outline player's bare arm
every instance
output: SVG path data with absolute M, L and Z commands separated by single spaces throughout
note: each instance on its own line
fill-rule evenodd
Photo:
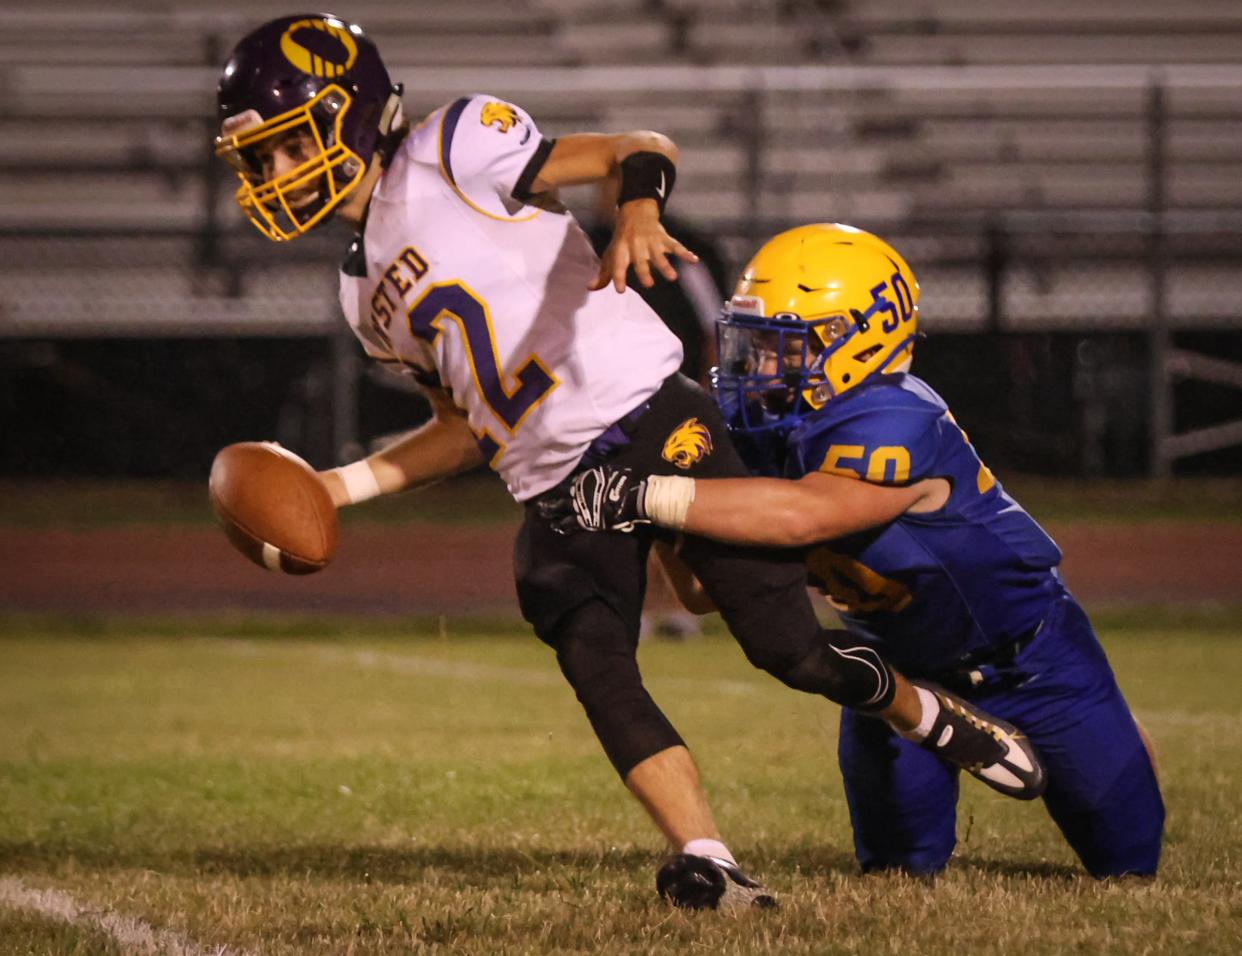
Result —
M 601 258 L 600 272 L 588 288 L 593 291 L 602 289 L 611 282 L 618 292 L 625 291 L 627 269 L 632 265 L 642 286 L 653 286 L 652 268 L 672 282 L 678 277 L 669 256 L 696 263 L 698 257 L 667 233 L 660 221 L 661 206 L 672 187 L 673 170 L 678 158 L 677 146 L 666 136 L 652 131 L 637 131 L 620 134 L 575 134 L 558 139 L 532 186 L 532 193 L 546 192 L 558 187 L 596 182 L 609 178 L 621 179 L 621 197 L 613 239 Z M 628 185 L 636 198 L 626 200 Z
M 440 390 L 427 390 L 434 414 L 428 422 L 391 445 L 355 463 L 319 473 L 337 508 L 383 494 L 389 494 L 432 483 L 470 469 L 484 463 L 483 455 L 465 417 Z
M 765 546 L 797 547 L 837 538 L 891 522 L 906 513 L 938 510 L 948 500 L 949 482 L 935 477 L 904 486 L 886 486 L 848 477 L 813 472 L 797 480 L 763 478 L 695 479 L 678 476 L 654 476 L 641 481 L 629 473 L 602 466 L 581 473 L 574 481 L 569 498 L 550 502 L 549 507 L 561 509 L 553 518 L 564 530 L 623 530 L 643 520 L 730 543 Z
M 798 480 L 758 478 L 751 479 L 681 480 L 693 482 L 694 498 L 687 509 L 684 530 L 739 544 L 787 546 L 803 546 L 837 538 L 891 522 L 906 512 L 935 510 L 948 499 L 948 483 L 943 479 L 929 479 L 906 486 L 886 486 L 852 478 L 813 472 Z

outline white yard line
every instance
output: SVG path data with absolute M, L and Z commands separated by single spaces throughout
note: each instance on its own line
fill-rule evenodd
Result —
M 156 954 L 160 956 L 250 956 L 244 951 L 224 946 L 204 946 L 185 936 L 168 930 L 158 929 L 139 919 L 83 904 L 65 892 L 53 889 L 36 889 L 13 877 L 0 877 L 0 906 L 33 912 L 61 920 L 73 926 L 100 931 L 112 938 L 125 954 Z
M 248 655 L 293 653 L 322 663 L 335 665 L 346 664 L 360 668 L 404 675 L 437 677 L 471 682 L 490 681 L 532 687 L 561 687 L 565 679 L 550 664 L 547 670 L 502 665 L 443 660 L 422 655 L 288 643 L 240 639 L 201 639 L 198 645 Z M 735 680 L 662 677 L 646 677 L 646 682 L 652 689 L 748 697 L 761 693 L 762 684 Z

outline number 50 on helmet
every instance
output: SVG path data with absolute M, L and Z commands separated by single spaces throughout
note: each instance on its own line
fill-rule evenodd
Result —
M 717 324 L 719 365 L 712 373 L 713 390 L 734 431 L 749 433 L 788 431 L 804 417 L 876 375 L 906 370 L 917 338 L 918 283 L 908 264 L 889 244 L 874 235 L 844 224 L 822 223 L 793 228 L 770 239 L 748 263 Z
M 244 37 L 233 50 L 220 78 L 217 95 L 221 133 L 215 142 L 215 152 L 235 169 L 241 183 L 235 197 L 254 225 L 271 240 L 282 241 L 297 237 L 325 220 L 359 184 L 374 154 L 400 122 L 400 87 L 394 87 L 374 43 L 355 25 L 329 14 L 286 16 L 265 23 Z M 301 162 L 277 175 L 265 172 L 262 156 L 288 137 L 297 137 L 304 144 Z

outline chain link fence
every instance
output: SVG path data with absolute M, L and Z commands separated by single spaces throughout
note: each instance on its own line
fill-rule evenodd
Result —
M 804 221 L 842 220 L 881 233 L 905 253 L 923 284 L 920 371 L 947 394 L 980 441 L 990 436 L 1001 462 L 1036 470 L 1106 474 L 1160 473 L 1188 454 L 1187 468 L 1238 470 L 1228 428 L 1204 444 L 1177 443 L 1181 432 L 1230 424 L 1240 407 L 1228 368 L 1206 376 L 1196 354 L 1228 362 L 1242 357 L 1242 67 L 872 68 L 408 69 L 394 62 L 391 73 L 408 82 L 411 114 L 479 88 L 518 101 L 550 136 L 585 129 L 658 128 L 671 134 L 683 150 L 675 213 L 715 241 L 724 260 L 737 268 L 768 235 Z M 416 418 L 419 403 L 371 384 L 341 329 L 334 279 L 348 237 L 335 227 L 287 246 L 273 247 L 241 224 L 225 169 L 210 156 L 212 70 L 194 67 L 78 67 L 67 72 L 31 64 L 6 71 L 12 111 L 2 124 L 23 145 L 0 165 L 0 332 L 6 431 L 20 438 L 70 432 L 90 405 L 101 442 L 117 444 L 173 428 L 186 455 L 160 458 L 157 473 L 201 471 L 194 408 L 216 409 L 202 431 L 212 442 L 268 434 L 305 448 L 323 464 L 354 453 L 375 433 L 397 426 L 386 407 Z M 0 465 L 8 473 L 70 468 L 68 442 L 33 456 L 11 440 Z M 237 366 L 264 380 L 264 402 L 227 402 Z M 126 416 L 162 405 L 175 411 L 136 431 Z M 126 474 L 142 458 L 141 448 L 114 460 L 109 468 Z M 115 368 L 107 357 L 128 349 L 147 357 Z M 588 215 L 596 198 L 579 189 L 570 204 Z

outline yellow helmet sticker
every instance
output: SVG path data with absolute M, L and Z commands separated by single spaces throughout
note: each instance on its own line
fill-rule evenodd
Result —
M 305 19 L 291 23 L 280 39 L 281 52 L 291 64 L 302 72 L 323 78 L 341 77 L 354 63 L 359 53 L 356 42 L 346 29 L 318 19 Z M 308 29 L 321 31 L 337 42 L 316 43 L 316 50 L 309 49 L 295 38 L 295 34 Z

